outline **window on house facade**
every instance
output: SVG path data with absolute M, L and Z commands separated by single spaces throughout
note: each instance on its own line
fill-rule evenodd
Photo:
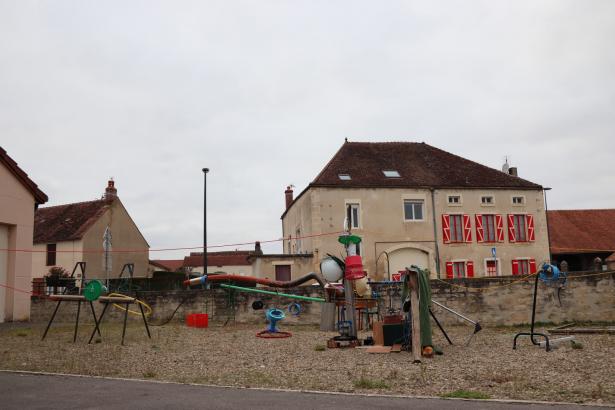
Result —
M 459 195 L 449 195 L 447 198 L 448 204 L 451 205 L 461 205 L 461 196 Z
M 482 242 L 496 242 L 497 238 L 496 227 L 496 215 L 479 215 L 482 231 Z M 477 232 L 479 228 L 477 225 Z
M 526 215 L 521 215 L 517 214 L 512 216 L 513 225 L 512 227 L 514 231 L 514 242 L 527 242 L 527 232 Z
M 472 235 L 471 220 L 469 215 L 453 214 L 443 214 L 442 219 L 443 241 L 445 244 L 450 243 L 461 243 L 465 242 L 468 243 L 472 242 Z
M 351 228 L 356 228 L 356 229 L 360 228 L 360 205 L 358 204 L 348 204 L 347 206 L 349 207 L 350 211 L 350 216 L 349 214 Z
M 390 178 L 400 178 L 400 175 L 398 171 L 394 170 L 384 170 L 382 171 L 385 177 Z
M 446 263 L 446 270 L 447 278 L 451 279 L 455 278 L 474 277 L 474 266 L 472 261 L 467 261 L 452 261 Z
M 512 275 L 523 275 L 532 274 L 536 272 L 536 263 L 534 259 L 527 259 L 516 259 L 512 260 Z
M 424 200 L 417 200 L 411 199 L 413 200 L 404 200 L 404 219 L 407 221 L 412 221 L 423 220 L 423 212 Z
M 489 276 L 499 276 L 498 261 L 493 259 L 489 259 L 487 260 L 486 261 L 486 275 Z
M 46 266 L 55 266 L 56 264 L 56 255 L 57 245 L 55 244 L 47 244 L 46 249 Z
M 340 180 L 351 180 L 351 176 L 348 174 L 339 174 L 338 176 Z
M 481 204 L 484 205 L 493 205 L 494 203 L 494 197 L 492 196 L 481 196 Z
M 464 242 L 464 234 L 463 215 L 449 215 L 450 231 L 450 242 Z
M 512 199 L 512 204 L 515 205 L 524 205 L 525 203 L 525 197 L 523 196 L 513 196 Z
M 291 279 L 291 265 L 275 265 L 275 276 L 277 281 L 290 281 Z

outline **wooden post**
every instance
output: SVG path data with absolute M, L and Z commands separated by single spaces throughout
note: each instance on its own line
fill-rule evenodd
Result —
M 418 275 L 416 271 L 406 270 L 409 277 L 409 285 L 411 308 L 412 332 L 412 354 L 414 363 L 420 363 L 421 361 L 422 350 L 421 341 L 420 320 L 419 297 L 419 288 Z

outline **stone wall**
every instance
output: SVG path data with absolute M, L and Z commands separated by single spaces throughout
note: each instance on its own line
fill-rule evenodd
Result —
M 437 301 L 487 326 L 530 323 L 534 281 L 514 283 L 519 278 L 509 277 L 495 278 L 458 279 L 445 281 L 432 281 L 432 298 Z M 268 295 L 236 292 L 232 299 L 226 291 L 218 289 L 162 292 L 140 292 L 138 296 L 153 308 L 152 322 L 159 323 L 169 318 L 180 302 L 184 301 L 175 314 L 174 320 L 183 320 L 187 313 L 208 312 L 213 323 L 235 322 L 240 323 L 265 323 L 264 310 L 254 311 L 251 306 L 253 301 L 260 300 L 268 307 L 285 308 L 292 301 L 287 298 Z M 583 276 L 589 273 L 570 274 L 570 279 L 565 287 L 560 290 L 558 299 L 558 290 L 539 282 L 536 320 L 541 322 L 590 321 L 602 321 L 615 322 L 615 271 L 601 276 Z M 318 324 L 320 319 L 320 302 L 298 301 L 303 309 L 299 317 L 292 317 L 289 313 L 283 323 Z M 31 321 L 40 323 L 48 320 L 56 303 L 46 299 L 34 298 L 32 302 Z M 389 290 L 381 285 L 379 290 L 382 297 L 381 307 L 384 311 L 390 304 L 397 309 L 401 303 L 398 289 L 394 286 Z M 57 322 L 73 322 L 77 304 L 71 303 L 59 309 Z M 306 286 L 282 292 L 322 298 L 322 291 L 316 287 Z M 434 305 L 434 310 L 439 320 L 445 324 L 459 323 L 457 318 Z M 118 320 L 122 318 L 122 312 L 111 307 L 106 319 Z M 91 313 L 82 305 L 81 316 L 85 321 L 91 321 Z M 478 288 L 482 291 L 469 291 L 461 287 Z M 141 318 L 137 316 L 130 315 L 132 321 Z M 100 311 L 99 303 L 95 302 L 96 309 Z

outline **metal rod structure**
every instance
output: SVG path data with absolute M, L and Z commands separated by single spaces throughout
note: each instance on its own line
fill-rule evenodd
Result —
M 472 323 L 472 324 L 476 325 L 478 322 L 475 321 L 466 317 L 459 313 L 432 299 L 432 303 L 457 316 L 468 322 Z
M 207 178 L 207 173 L 210 171 L 207 167 L 202 169 L 204 176 L 204 193 L 203 212 L 204 220 L 203 243 L 203 265 L 204 263 L 203 274 L 206 275 L 207 273 L 207 241 L 207 199 L 206 190 L 207 186 L 206 184 Z
M 270 291 L 251 288 L 242 287 L 233 285 L 224 284 L 220 284 L 220 287 L 228 289 L 232 289 L 252 293 L 259 293 L 272 295 L 284 297 L 301 300 L 319 302 L 325 302 L 324 298 L 309 297 L 305 296 L 289 294 Z

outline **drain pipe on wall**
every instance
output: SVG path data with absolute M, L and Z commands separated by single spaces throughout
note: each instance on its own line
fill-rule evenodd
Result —
M 436 213 L 435 202 L 435 189 L 430 187 L 431 194 L 432 212 L 433 222 L 434 236 L 434 240 L 436 256 L 436 265 L 437 277 L 441 279 L 440 270 L 440 259 L 438 242 L 437 237 Z

